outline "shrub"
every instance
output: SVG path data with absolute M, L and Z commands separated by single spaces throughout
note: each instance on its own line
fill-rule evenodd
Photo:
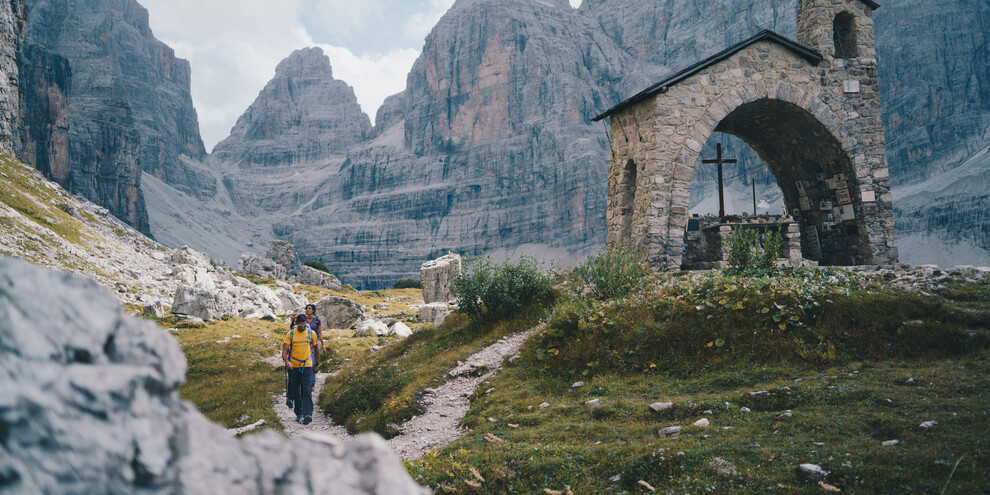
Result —
M 778 257 L 784 241 L 779 229 L 762 229 L 736 228 L 728 239 L 729 252 L 728 257 L 728 262 L 731 268 L 739 272 L 755 270 L 772 270 Z
M 395 282 L 393 286 L 394 289 L 405 289 L 410 288 L 421 289 L 422 287 L 420 279 L 414 279 L 408 278 L 406 279 L 400 279 Z
M 303 264 L 315 269 L 323 272 L 330 273 L 330 271 L 323 262 L 316 261 L 307 261 Z
M 534 257 L 522 256 L 518 263 L 513 264 L 507 259 L 501 264 L 494 264 L 489 256 L 477 259 L 470 263 L 468 269 L 452 281 L 451 289 L 457 300 L 460 311 L 476 322 L 494 322 L 519 313 L 529 306 L 550 303 L 552 291 L 552 276 L 541 270 L 540 264 Z
M 595 297 L 602 300 L 623 297 L 643 286 L 650 271 L 646 265 L 637 261 L 637 253 L 635 247 L 621 244 L 618 248 L 590 257 L 586 262 L 574 269 L 574 274 L 593 287 Z

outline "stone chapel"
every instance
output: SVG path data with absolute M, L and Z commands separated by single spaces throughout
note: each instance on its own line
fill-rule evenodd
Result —
M 791 248 L 783 257 L 802 258 L 826 265 L 894 264 L 898 261 L 877 71 L 872 12 L 881 6 L 870 0 L 799 0 L 797 41 L 766 30 L 655 84 L 593 119 L 610 118 L 611 155 L 608 175 L 607 246 L 610 250 L 623 243 L 637 246 L 642 259 L 658 270 L 680 270 L 686 249 L 685 234 L 689 224 L 688 203 L 691 178 L 704 144 L 715 131 L 735 135 L 750 145 L 774 175 L 784 195 Z M 733 226 L 721 226 L 723 234 Z

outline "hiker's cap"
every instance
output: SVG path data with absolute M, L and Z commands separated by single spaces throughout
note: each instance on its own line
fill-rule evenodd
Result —
M 307 319 L 305 315 L 299 314 L 295 316 L 295 323 L 298 324 L 305 324 L 307 323 Z

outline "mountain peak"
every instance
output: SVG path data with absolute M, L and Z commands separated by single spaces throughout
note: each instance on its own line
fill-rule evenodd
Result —
M 333 79 L 332 68 L 329 57 L 318 47 L 310 47 L 296 50 L 277 65 L 276 70 L 276 77 L 293 77 L 304 76 L 326 78 Z

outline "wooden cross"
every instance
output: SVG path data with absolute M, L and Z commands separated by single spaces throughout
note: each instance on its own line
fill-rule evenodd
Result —
M 704 164 L 715 163 L 718 165 L 718 180 L 719 196 L 720 214 L 719 212 L 720 222 L 724 223 L 725 215 L 723 181 L 723 164 L 733 164 L 738 162 L 734 159 L 723 159 L 722 154 L 722 147 L 720 142 L 717 146 L 717 158 L 713 160 L 703 160 Z

